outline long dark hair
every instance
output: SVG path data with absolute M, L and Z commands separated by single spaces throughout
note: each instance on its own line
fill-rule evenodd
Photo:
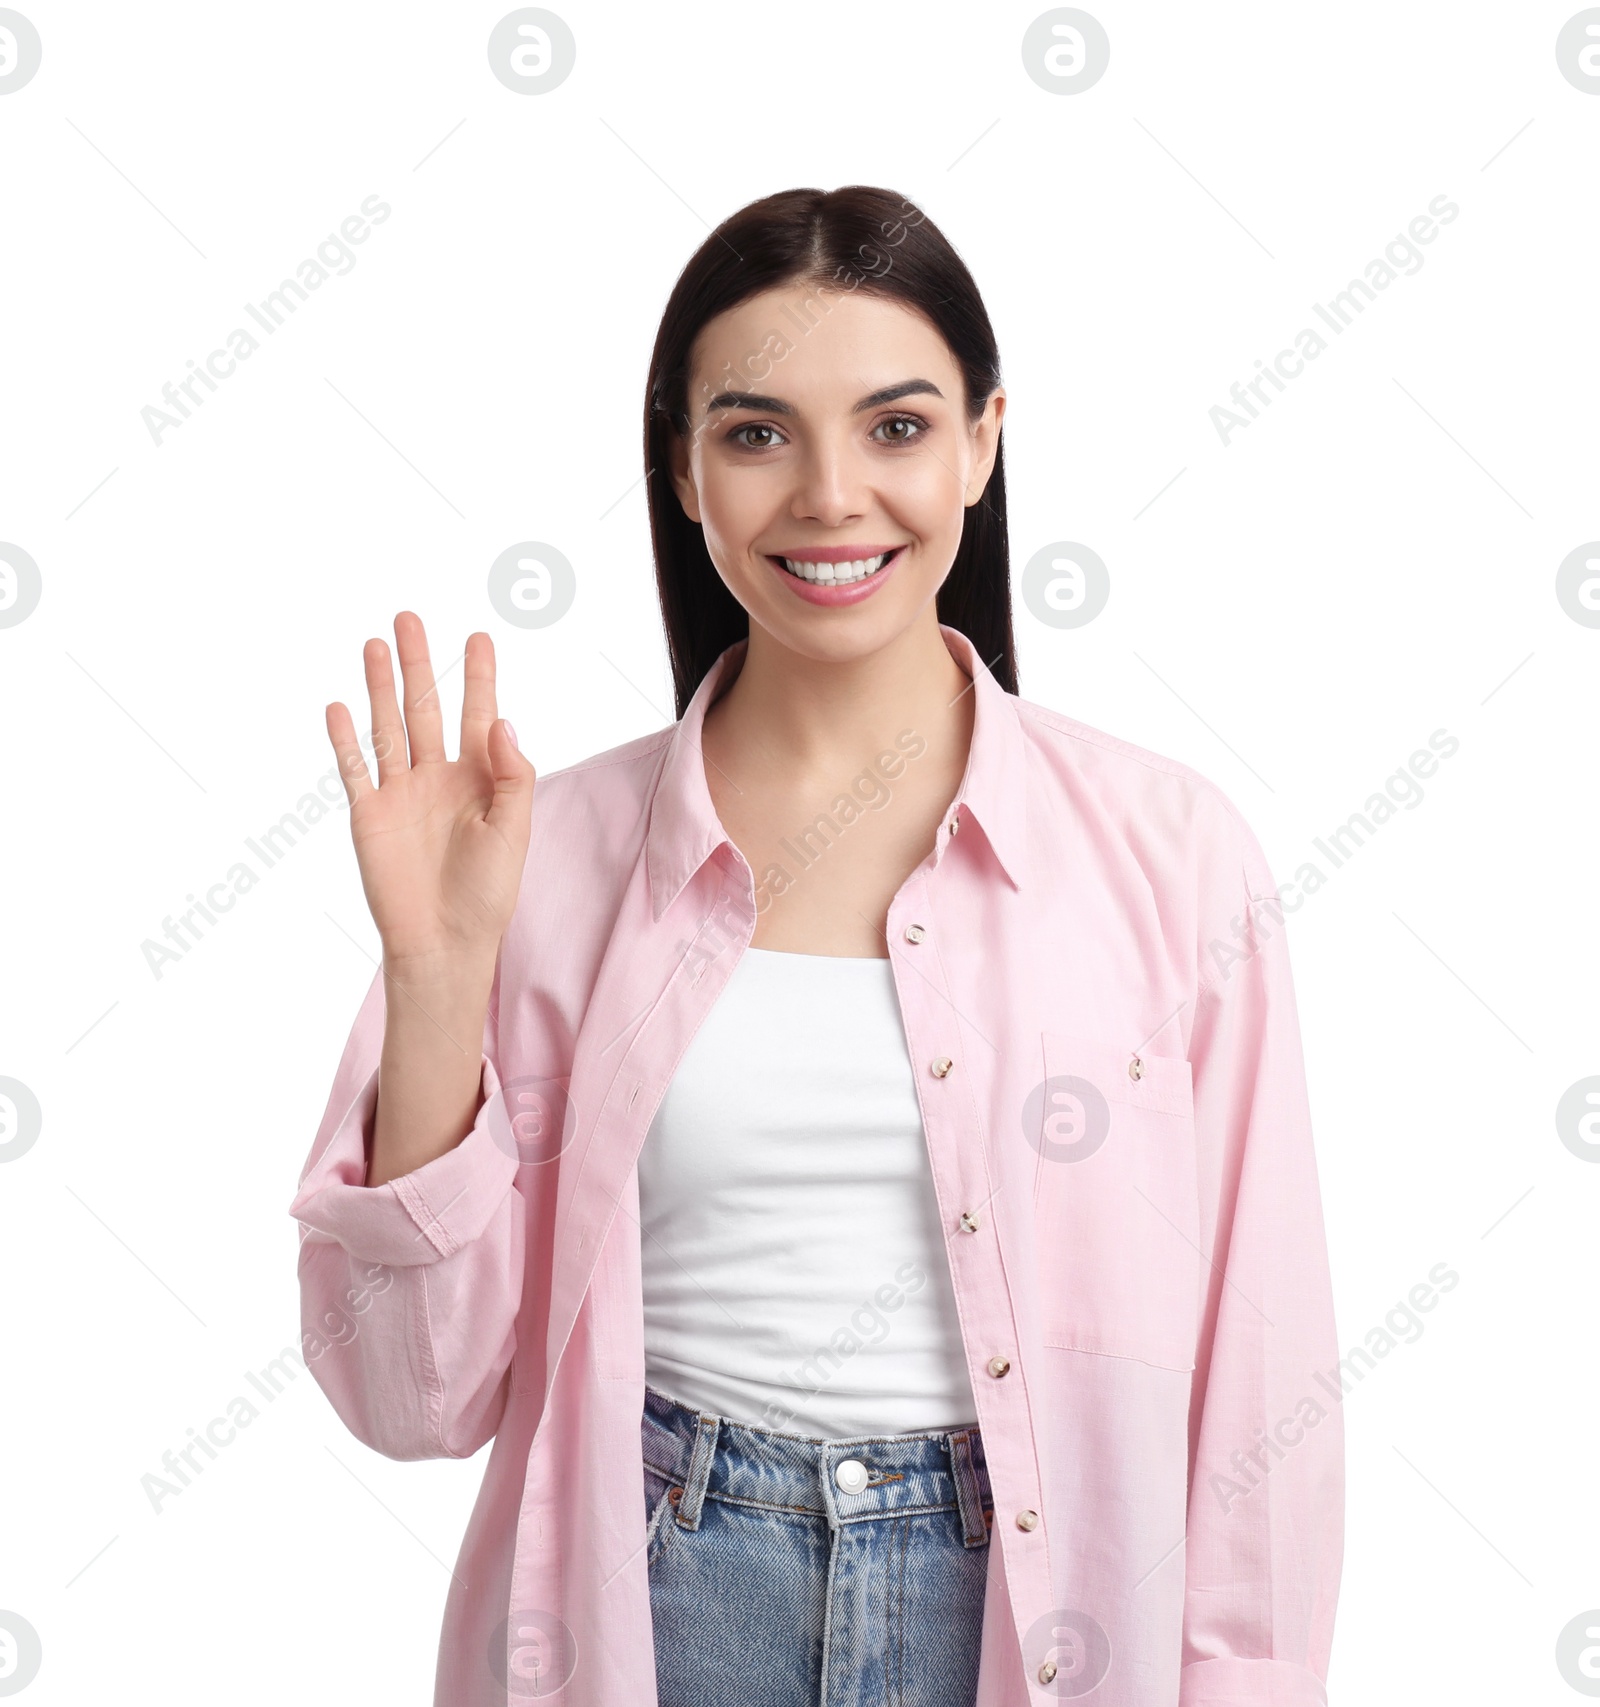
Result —
M 693 342 L 706 322 L 761 291 L 797 283 L 874 292 L 917 308 L 941 333 L 963 375 L 969 424 L 978 418 L 1001 377 L 994 333 L 971 273 L 930 218 L 905 197 L 883 188 L 853 184 L 833 190 L 789 189 L 748 204 L 716 227 L 687 263 L 668 298 L 652 353 L 645 409 L 646 484 L 659 599 L 674 679 L 677 717 L 721 651 L 750 632 L 748 615 L 721 580 L 709 556 L 701 527 L 686 515 L 671 482 L 668 435 L 688 433 L 688 366 Z M 965 634 L 1006 692 L 1017 693 L 1002 445 L 981 499 L 966 509 L 960 546 L 936 600 L 937 619 Z

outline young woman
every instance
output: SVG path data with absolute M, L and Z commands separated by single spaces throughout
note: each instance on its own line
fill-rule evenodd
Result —
M 1001 454 L 1004 399 L 993 332 L 971 276 L 926 214 L 886 190 L 775 194 L 728 219 L 689 261 L 666 306 L 649 373 L 645 453 L 658 585 L 677 697 L 677 723 L 538 781 L 497 703 L 489 637 L 468 639 L 459 756 L 449 759 L 421 621 L 396 618 L 400 689 L 384 642 L 366 646 L 376 783 L 342 704 L 327 711 L 384 964 L 356 1020 L 297 1197 L 305 1356 L 346 1425 L 392 1458 L 492 1454 L 447 1598 L 435 1700 L 457 1707 L 557 1696 L 571 1707 L 996 1707 L 1092 1692 L 1100 1707 L 1322 1707 L 1341 1561 L 1342 1433 L 1330 1283 L 1283 917 L 1259 843 L 1224 793 L 1192 769 L 1017 697 Z

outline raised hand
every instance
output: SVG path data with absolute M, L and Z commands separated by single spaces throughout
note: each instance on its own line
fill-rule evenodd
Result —
M 405 692 L 403 721 L 388 645 L 371 639 L 363 650 L 379 781 L 374 785 L 359 747 L 350 713 L 341 702 L 326 707 L 326 724 L 349 798 L 352 835 L 368 906 L 382 941 L 385 971 L 405 984 L 451 983 L 490 967 L 515 907 L 529 840 L 535 769 L 518 749 L 509 723 L 497 716 L 493 643 L 485 632 L 467 638 L 459 757 L 446 757 L 440 708 L 423 624 L 414 613 L 401 612 L 393 623 Z

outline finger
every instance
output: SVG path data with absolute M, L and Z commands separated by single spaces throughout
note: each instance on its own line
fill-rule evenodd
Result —
M 488 754 L 494 780 L 494 794 L 485 820 L 525 854 L 530 826 L 530 806 L 536 775 L 534 766 L 519 750 L 510 722 L 500 718 L 492 723 L 488 738 Z
M 379 786 L 386 778 L 409 770 L 403 724 L 396 696 L 393 669 L 388 646 L 380 639 L 368 640 L 363 652 L 372 721 L 373 745 L 378 764 Z
M 361 752 L 350 712 L 343 703 L 335 702 L 325 708 L 325 722 L 349 803 L 376 791 Z
M 464 661 L 464 690 L 461 726 L 461 753 L 464 758 L 470 751 L 484 755 L 489 731 L 498 716 L 495 683 L 495 655 L 492 641 L 487 633 L 477 632 L 468 637 Z
M 412 764 L 445 758 L 440 704 L 422 621 L 412 612 L 403 612 L 396 616 L 394 626 L 403 681 L 405 718 Z

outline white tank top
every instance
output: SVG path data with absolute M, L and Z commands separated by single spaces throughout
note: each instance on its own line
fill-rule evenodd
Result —
M 638 1159 L 646 1380 L 659 1391 L 718 1415 L 786 1432 L 827 1437 L 921 1432 L 967 1425 L 977 1420 L 908 1052 L 889 960 L 817 956 L 749 948 L 688 1048 L 658 1108 Z

